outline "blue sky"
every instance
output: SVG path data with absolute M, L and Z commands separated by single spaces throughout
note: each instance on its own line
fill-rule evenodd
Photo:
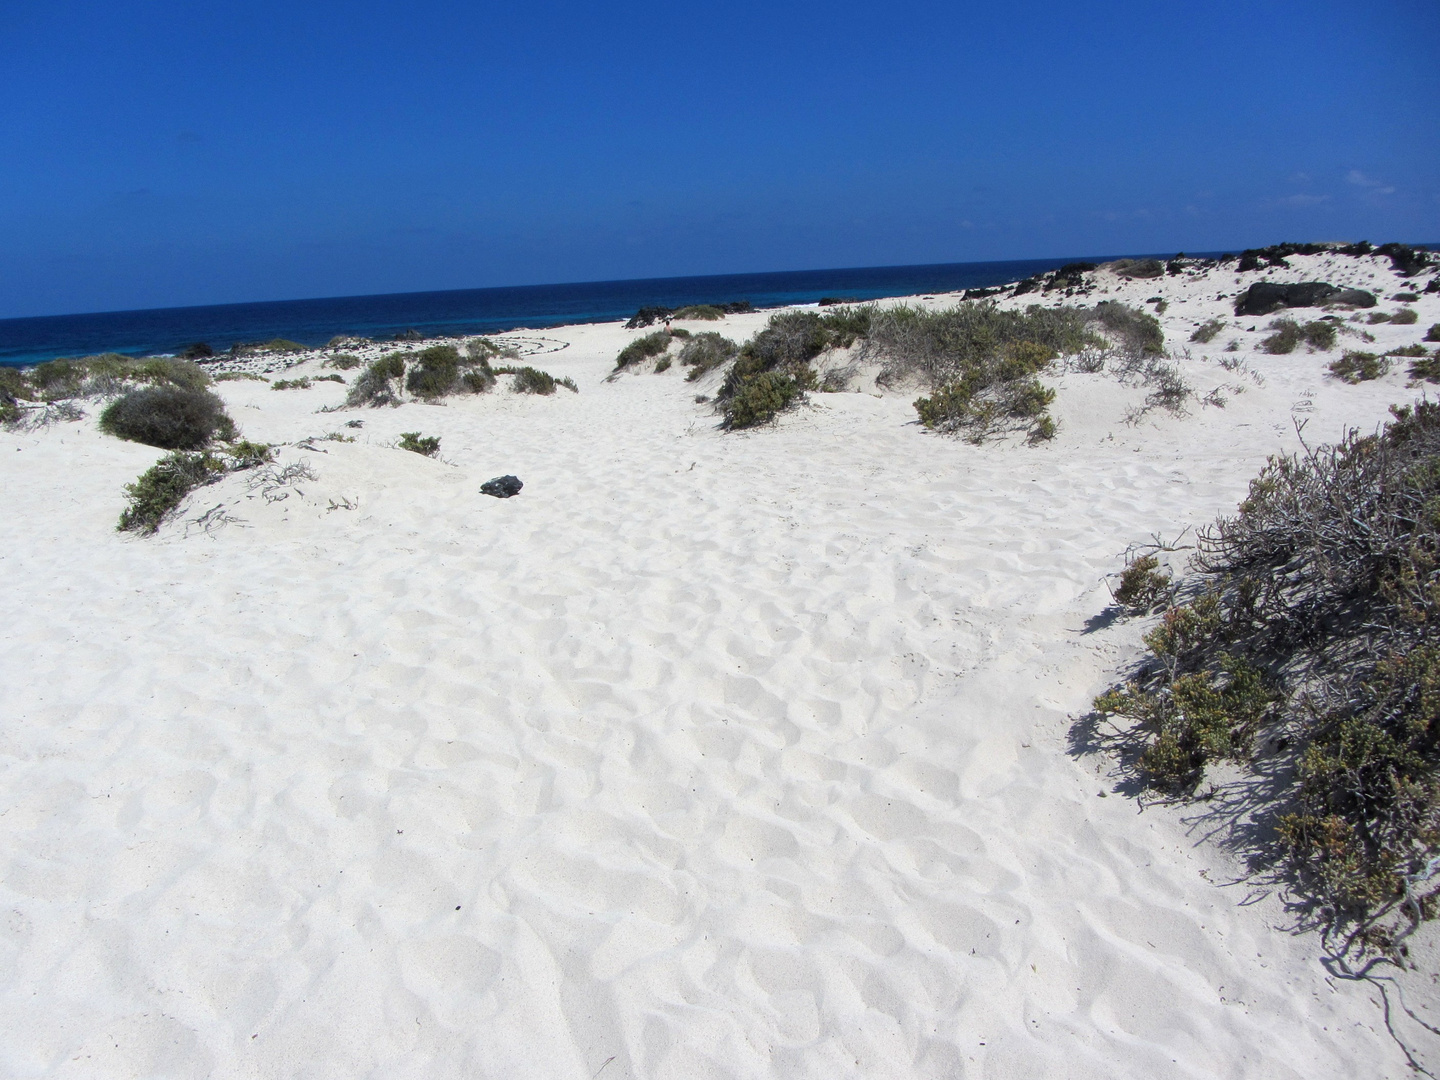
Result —
M 670 275 L 1245 247 L 1289 239 L 1440 240 L 1440 6 L 1429 0 L 1389 3 L 847 3 L 622 4 L 374 2 L 0 0 L 0 317 L 238 301 Z

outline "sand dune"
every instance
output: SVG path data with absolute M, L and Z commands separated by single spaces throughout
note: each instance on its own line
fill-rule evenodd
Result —
M 1116 789 L 1109 760 L 1072 751 L 1071 722 L 1139 651 L 1144 622 L 1107 621 L 1105 580 L 1127 544 L 1200 524 L 1233 507 L 1267 454 L 1296 447 L 1295 417 L 1317 441 L 1381 422 L 1391 402 L 1411 399 L 1402 371 L 1358 387 L 1324 377 L 1324 355 L 1263 356 L 1249 318 L 1179 363 L 1200 392 L 1225 384 L 1227 404 L 1123 423 L 1144 392 L 1103 375 L 1059 375 L 1054 443 L 970 445 L 919 430 L 908 394 L 819 394 L 773 428 L 727 435 L 677 371 L 604 379 L 631 332 L 610 324 L 531 333 L 568 346 L 536 360 L 581 388 L 542 399 L 500 392 L 434 405 L 317 414 L 344 395 L 333 383 L 280 393 L 247 381 L 219 387 L 248 438 L 286 443 L 266 474 L 236 474 L 195 494 L 180 519 L 145 541 L 114 533 L 122 490 L 159 452 L 100 436 L 91 420 L 0 438 L 7 511 L 0 525 L 4 578 L 0 825 L 0 1073 L 20 1077 L 1352 1077 L 1408 1074 L 1373 987 L 1331 978 L 1316 934 L 1296 934 L 1279 896 L 1243 873 L 1187 807 L 1142 807 Z M 1166 337 L 1174 349 L 1237 288 L 1222 276 L 1109 284 L 1111 298 L 1170 297 Z M 1440 313 L 1431 293 L 1417 327 L 1368 327 L 1382 344 L 1414 340 Z M 411 429 L 442 437 L 439 461 L 392 448 Z M 505 472 L 526 482 L 517 499 L 480 496 L 479 483 Z M 718 328 L 740 340 L 764 324 L 765 314 L 730 317 Z M 1230 337 L 1260 381 L 1216 363 Z M 1407 1002 L 1425 1009 L 1429 974 L 1415 973 Z M 1288 281 L 1336 271 L 1301 257 Z M 1366 260 L 1372 280 L 1397 288 L 1382 260 Z M 334 431 L 357 439 L 295 444 Z

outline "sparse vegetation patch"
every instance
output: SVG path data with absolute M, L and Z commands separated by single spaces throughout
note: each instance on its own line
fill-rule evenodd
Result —
M 1433 583 L 1440 564 L 1440 405 L 1424 402 L 1401 409 L 1379 435 L 1348 434 L 1339 444 L 1273 458 L 1254 480 L 1237 513 L 1202 531 L 1192 565 L 1196 574 L 1145 640 L 1149 653 L 1128 683 L 1101 695 L 1080 730 L 1097 731 L 1101 713 L 1124 721 L 1110 741 L 1146 784 L 1182 798 L 1194 794 L 1212 762 L 1227 758 L 1245 763 L 1263 746 L 1265 781 L 1247 812 L 1249 825 L 1280 838 L 1274 853 L 1287 865 L 1298 888 L 1331 918 L 1375 913 L 1405 897 L 1406 875 L 1419 872 L 1440 849 L 1440 597 Z M 1140 582 L 1157 568 L 1132 561 L 1126 572 Z
M 1357 351 L 1346 351 L 1342 357 L 1332 362 L 1328 369 L 1330 374 L 1339 380 L 1352 384 L 1378 379 L 1388 372 L 1391 362 L 1384 357 L 1369 352 Z

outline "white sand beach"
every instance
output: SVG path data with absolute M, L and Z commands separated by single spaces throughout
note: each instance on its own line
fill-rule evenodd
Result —
M 974 445 L 918 426 L 910 387 L 815 394 L 772 426 L 725 433 L 708 402 L 720 373 L 688 383 L 681 368 L 610 375 L 620 347 L 646 332 L 608 323 L 500 335 L 580 392 L 540 397 L 497 391 L 430 404 L 334 411 L 346 389 L 329 381 L 281 392 L 258 380 L 217 385 L 245 438 L 279 444 L 276 463 L 202 489 L 152 538 L 116 533 L 125 487 L 163 452 L 101 435 L 94 418 L 0 434 L 0 567 L 0 1074 L 9 1077 L 597 1078 L 1352 1078 L 1412 1076 L 1406 1053 L 1439 1065 L 1437 962 L 1428 927 L 1411 939 L 1417 971 L 1383 970 L 1385 984 L 1339 978 L 1320 934 L 1299 929 L 1279 886 L 1246 871 L 1204 803 L 1143 803 L 1120 785 L 1114 760 L 1073 746 L 1071 727 L 1140 654 L 1152 618 L 1111 618 L 1108 585 L 1128 545 L 1182 534 L 1234 509 L 1266 455 L 1336 438 L 1421 395 L 1398 362 L 1383 379 L 1349 386 L 1324 373 L 1340 349 L 1411 344 L 1440 319 L 1440 293 L 1420 296 L 1418 325 L 1361 324 L 1330 353 L 1258 351 L 1270 317 L 1235 318 L 1234 294 L 1261 275 L 1226 269 L 1130 282 L 1103 271 L 1087 302 L 1165 297 L 1165 341 L 1195 392 L 1184 413 L 1125 418 L 1147 393 L 1108 374 L 1054 373 L 1056 438 L 1038 447 L 1014 437 Z M 1383 257 L 1298 256 L 1268 278 L 1371 288 L 1387 312 L 1402 280 Z M 760 312 L 685 326 L 745 341 L 770 315 Z M 407 430 L 441 438 L 435 459 L 394 447 Z M 480 483 L 506 473 L 525 483 L 508 501 L 479 494 Z M 1230 325 L 1208 346 L 1187 343 L 1195 326 L 1217 316 Z M 285 378 L 325 373 L 315 352 L 286 367 Z M 1034 293 L 1001 303 L 1064 302 Z

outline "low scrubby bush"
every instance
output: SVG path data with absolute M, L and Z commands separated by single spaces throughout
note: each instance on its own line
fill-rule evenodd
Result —
M 741 347 L 717 394 L 717 402 L 727 428 L 734 429 L 756 426 L 770 421 L 781 411 L 799 400 L 803 392 L 819 384 L 809 362 L 830 346 L 830 335 L 824 317 L 809 311 L 782 311 L 773 315 L 763 329 Z
M 307 351 L 308 347 L 287 339 L 277 338 L 264 342 L 240 344 L 236 345 L 230 350 L 233 355 L 246 355 L 258 353 L 294 353 Z
M 351 370 L 361 366 L 363 362 L 359 357 L 352 354 L 339 353 L 328 356 L 324 362 L 324 366 L 343 370 Z
M 673 339 L 669 331 L 661 330 L 642 336 L 627 344 L 617 356 L 615 370 L 618 371 L 642 362 L 650 358 L 662 355 L 668 350 Z
M 346 398 L 346 405 L 353 407 L 365 406 L 376 407 L 384 405 L 397 406 L 401 403 L 396 383 L 405 376 L 405 353 L 396 352 L 385 355 L 373 362 L 354 382 Z
M 1160 569 L 1160 562 L 1155 555 L 1139 555 L 1128 561 L 1121 575 L 1119 583 L 1112 593 L 1115 602 L 1132 614 L 1139 614 L 1150 610 L 1168 595 L 1173 576 Z
M 674 311 L 672 318 L 679 320 L 692 320 L 713 321 L 722 319 L 726 313 L 715 305 L 703 304 L 684 307 Z
M 213 382 L 252 381 L 268 382 L 264 376 L 255 373 L 242 371 L 229 371 L 219 373 L 213 377 Z
M 9 424 L 16 422 L 25 411 L 20 402 L 33 400 L 37 392 L 24 372 L 20 369 L 7 366 L 0 366 L 0 423 Z
M 458 350 L 454 345 L 443 344 L 429 347 L 411 356 L 404 387 L 409 393 L 426 400 L 435 400 L 450 394 L 456 389 L 460 379 L 462 359 Z
M 191 491 L 219 479 L 226 471 L 225 463 L 216 455 L 206 452 L 189 452 L 177 450 L 167 455 L 125 488 L 129 503 L 120 516 L 117 529 L 149 535 L 157 531 L 160 525 L 184 500 Z
M 1440 596 L 1434 585 L 1440 556 L 1440 405 L 1425 402 L 1394 411 L 1394 420 L 1375 436 L 1350 432 L 1339 444 L 1270 459 L 1236 512 L 1201 532 L 1184 596 L 1146 637 L 1147 657 L 1128 683 L 1096 698 L 1095 710 L 1131 721 L 1117 736 L 1147 783 L 1181 795 L 1193 794 L 1211 762 L 1225 757 L 1248 763 L 1253 745 L 1266 745 L 1265 783 L 1251 794 L 1246 836 L 1277 835 L 1297 888 L 1335 917 L 1367 914 L 1403 898 L 1407 874 L 1419 872 L 1440 849 Z
M 170 385 L 134 390 L 118 398 L 105 408 L 99 419 L 99 428 L 106 433 L 122 439 L 171 450 L 200 450 L 216 438 L 228 439 L 234 435 L 234 425 L 220 399 L 208 391 L 191 389 Z
M 774 371 L 765 371 L 741 382 L 723 402 L 722 410 L 726 427 L 732 429 L 748 428 L 770 422 L 800 395 L 800 386 L 794 378 Z
M 431 436 L 424 436 L 418 432 L 406 432 L 401 434 L 397 444 L 398 448 L 426 456 L 433 456 L 438 452 L 440 445 L 440 438 Z
M 1415 325 L 1418 321 L 1418 314 L 1414 309 L 1408 308 L 1402 308 L 1391 315 L 1390 320 L 1391 324 L 1398 325 Z
M 679 354 L 680 365 L 688 369 L 687 380 L 697 380 L 710 371 L 722 366 L 735 358 L 740 348 L 736 343 L 716 332 L 706 332 L 695 335 L 686 341 Z
M 1191 334 L 1190 341 L 1195 343 L 1208 344 L 1223 330 L 1226 324 L 1224 320 L 1218 319 L 1211 319 L 1204 323 Z
M 553 394 L 557 387 L 562 386 L 578 394 L 578 387 L 570 377 L 557 379 L 548 373 L 533 367 L 502 367 L 493 369 L 496 375 L 513 375 L 515 379 L 512 389 L 517 393 L 526 393 L 547 396 Z
M 1388 360 L 1373 353 L 1358 351 L 1346 351 L 1342 357 L 1330 363 L 1328 370 L 1332 376 L 1350 384 L 1355 384 L 1380 378 L 1388 372 L 1390 364 Z
M 1367 323 L 1372 325 L 1391 322 L 1392 317 L 1390 313 L 1380 312 L 1371 312 L 1366 319 Z
M 1337 333 L 1334 323 L 1324 320 L 1316 320 L 1302 324 L 1288 318 L 1281 318 L 1271 322 L 1269 329 L 1275 332 L 1261 342 L 1261 347 L 1265 352 L 1275 355 L 1291 354 L 1300 343 L 1305 343 L 1313 350 L 1325 351 L 1334 347 Z
M 1440 323 L 1430 325 L 1423 339 L 1430 342 L 1440 342 Z
M 274 381 L 271 385 L 271 390 L 309 389 L 311 385 L 311 379 L 302 377 L 294 380 L 280 379 Z
M 29 374 L 29 380 L 40 399 L 52 402 L 71 398 L 114 395 L 134 386 L 171 386 L 200 391 L 210 384 L 210 378 L 203 369 L 191 361 L 169 357 L 135 358 L 113 353 L 106 353 L 80 358 L 62 358 L 37 365 Z
M 1435 355 L 1423 355 L 1412 362 L 1409 367 L 1410 378 L 1440 383 L 1440 349 Z

